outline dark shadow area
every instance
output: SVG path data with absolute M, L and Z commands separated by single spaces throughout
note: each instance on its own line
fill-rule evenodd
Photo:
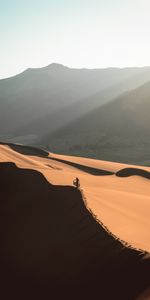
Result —
M 121 177 L 127 177 L 135 175 L 137 176 L 141 176 L 145 178 L 150 179 L 150 172 L 147 171 L 142 169 L 134 168 L 126 168 L 119 170 L 116 174 L 116 176 Z
M 98 224 L 84 204 L 80 190 L 70 186 L 55 186 L 49 183 L 41 173 L 33 170 L 17 168 L 14 163 L 0 163 L 0 267 L 1 299 L 65 299 L 69 300 L 72 299 L 133 300 L 150 285 L 150 259 L 144 258 L 144 254 L 135 250 L 123 247 L 121 243 L 115 239 L 105 231 L 103 227 Z
M 108 171 L 100 169 L 95 168 L 80 164 L 72 162 L 65 160 L 52 157 L 47 158 L 49 159 L 63 163 L 67 164 L 68 165 L 72 166 L 80 170 L 93 175 L 98 176 L 112 175 L 115 174 L 115 173 Z
M 7 145 L 13 150 L 20 153 L 20 154 L 34 156 L 44 157 L 48 157 L 49 153 L 49 152 L 46 151 L 46 150 L 32 146 L 21 145 L 19 144 L 10 143 L 0 142 L 1 145 Z

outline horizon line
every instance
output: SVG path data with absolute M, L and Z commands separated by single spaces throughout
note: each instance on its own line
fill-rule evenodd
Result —
M 99 70 L 116 69 L 139 69 L 150 68 L 150 65 L 139 66 L 135 66 L 119 67 L 115 66 L 105 67 L 95 67 L 91 68 L 85 67 L 74 67 L 68 66 L 64 64 L 56 62 L 54 62 L 47 65 L 44 65 L 40 67 L 32 67 L 26 68 L 19 72 L 9 76 L 9 75 L 5 77 L 0 77 L 0 80 L 3 80 L 15 77 L 20 75 L 28 71 L 34 70 L 38 70 L 43 69 L 54 66 L 54 65 L 69 69 L 76 70 Z

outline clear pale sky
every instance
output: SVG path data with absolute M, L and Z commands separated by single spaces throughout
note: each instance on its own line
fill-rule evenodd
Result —
M 8 77 L 20 72 L 29 67 L 41 67 L 56 62 L 72 67 L 79 68 L 93 68 L 116 67 L 141 66 L 150 65 L 150 0 L 51 0 L 0 0 L 0 78 Z

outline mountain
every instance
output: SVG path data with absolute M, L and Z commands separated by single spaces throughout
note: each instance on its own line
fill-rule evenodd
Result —
M 150 82 L 149 82 L 136 89 L 126 92 L 112 101 L 94 110 L 83 117 L 73 122 L 61 129 L 50 135 L 45 136 L 41 143 L 49 146 L 52 151 L 64 153 L 74 155 L 81 155 L 89 157 L 94 157 L 100 159 L 131 163 L 146 161 L 150 161 Z
M 140 68 L 131 68 L 119 69 L 115 68 L 87 70 L 89 69 L 71 69 L 62 65 L 56 64 L 52 64 L 46 67 L 37 69 L 29 69 L 18 75 L 8 79 L 0 80 L 0 138 L 4 140 L 14 140 L 29 144 L 33 144 L 40 140 L 44 136 L 53 132 L 68 124 L 72 121 L 84 115 L 103 104 L 108 102 L 123 92 L 140 85 L 150 80 L 150 67 Z

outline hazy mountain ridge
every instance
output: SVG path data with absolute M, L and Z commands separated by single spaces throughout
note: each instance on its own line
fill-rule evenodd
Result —
M 119 69 L 115 68 L 90 70 L 86 69 L 71 69 L 62 65 L 56 64 L 52 64 L 46 67 L 37 69 L 29 69 L 14 77 L 7 79 L 0 80 L 0 136 L 5 139 L 10 137 L 23 136 L 23 141 L 26 141 L 26 135 L 31 135 L 31 139 L 34 143 L 33 137 L 38 138 L 63 126 L 82 115 L 108 101 L 125 90 L 130 89 L 132 85 L 139 85 L 150 78 L 150 68 L 133 68 Z

